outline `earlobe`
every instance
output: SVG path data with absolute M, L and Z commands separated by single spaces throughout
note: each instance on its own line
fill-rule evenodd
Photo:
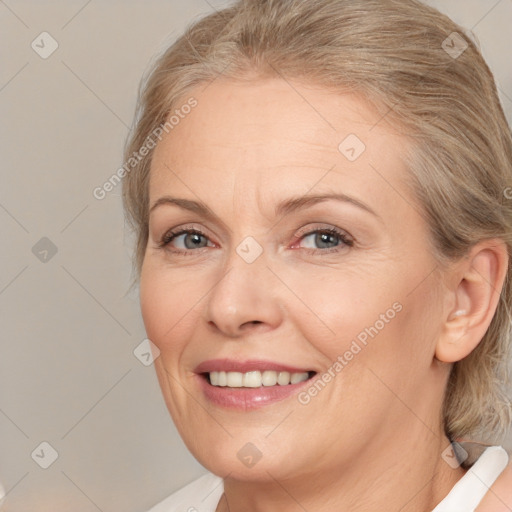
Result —
M 508 267 L 508 253 L 506 244 L 501 240 L 492 239 L 483 241 L 473 247 L 468 256 L 462 259 L 453 267 L 451 279 L 453 286 L 446 292 L 451 295 L 446 302 L 452 306 L 445 312 L 446 318 L 442 327 L 440 336 L 436 343 L 435 358 L 442 362 L 453 363 L 462 359 L 474 350 L 483 337 L 489 326 L 496 310 Z

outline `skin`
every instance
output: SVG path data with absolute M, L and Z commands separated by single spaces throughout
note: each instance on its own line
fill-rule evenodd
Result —
M 225 478 L 225 493 L 216 511 L 234 510 L 291 512 L 300 509 L 326 511 L 432 510 L 465 473 L 461 468 L 452 469 L 440 455 L 449 444 L 440 419 L 443 393 L 452 363 L 468 354 L 483 336 L 494 313 L 508 262 L 505 245 L 496 239 L 478 244 L 467 258 L 441 269 L 430 248 L 428 227 L 419 212 L 419 205 L 404 183 L 407 170 L 400 156 L 409 143 L 404 135 L 395 132 L 357 96 L 331 93 L 311 86 L 274 79 L 240 82 L 218 79 L 191 92 L 199 104 L 156 147 L 151 167 L 150 206 L 166 195 L 203 202 L 218 218 L 213 220 L 170 204 L 158 206 L 150 213 L 149 238 L 140 279 L 142 313 L 148 336 L 161 352 L 154 363 L 166 403 L 181 436 L 194 456 L 209 470 Z M 403 308 L 306 406 L 293 397 L 256 410 L 230 410 L 212 404 L 203 396 L 193 370 L 202 361 L 215 358 L 265 359 L 316 371 L 321 375 L 343 354 L 361 331 L 372 325 L 397 301 Z M 329 200 L 286 215 L 275 216 L 275 205 L 288 197 L 341 192 L 370 206 L 376 216 L 350 203 Z M 204 232 L 203 247 L 184 246 L 184 235 L 161 248 L 158 243 L 169 230 L 183 227 Z M 335 237 L 327 249 L 315 244 L 314 230 L 332 227 L 346 231 L 354 242 L 350 247 Z M 356 134 L 367 149 L 352 163 L 337 148 L 347 134 Z M 248 235 L 254 237 L 263 249 L 262 255 L 249 265 L 235 250 Z M 249 441 L 263 454 L 251 469 L 242 464 L 236 454 Z

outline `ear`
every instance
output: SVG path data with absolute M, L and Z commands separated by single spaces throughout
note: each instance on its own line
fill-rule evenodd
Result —
M 509 260 L 507 247 L 504 241 L 500 239 L 489 239 L 478 243 L 471 250 L 468 255 L 457 262 L 449 272 L 448 280 L 450 284 L 447 291 L 445 317 L 440 336 L 436 344 L 435 358 L 443 362 L 452 363 L 460 360 L 467 356 L 480 342 L 487 330 L 496 311 L 504 281 L 507 274 Z

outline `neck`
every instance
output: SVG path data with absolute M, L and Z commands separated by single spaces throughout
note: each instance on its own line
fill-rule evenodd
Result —
M 225 491 L 215 512 L 231 512 L 242 510 L 249 512 L 295 512 L 299 509 L 320 512 L 336 510 L 342 512 L 380 512 L 384 510 L 399 510 L 405 512 L 430 511 L 444 498 L 465 472 L 462 468 L 452 469 L 440 455 L 450 442 L 443 433 L 434 434 L 430 432 L 426 436 L 424 428 L 418 427 L 416 433 L 409 429 L 407 437 L 394 436 L 401 441 L 394 446 L 386 439 L 374 439 L 356 459 L 342 465 L 330 466 L 326 472 L 313 471 L 295 478 L 277 479 L 272 476 L 272 471 L 267 471 L 268 478 L 260 481 L 242 481 L 226 478 L 224 482 Z

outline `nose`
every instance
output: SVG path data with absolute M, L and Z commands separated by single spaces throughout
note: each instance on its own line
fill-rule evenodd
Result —
M 207 303 L 204 313 L 205 319 L 210 327 L 225 336 L 235 338 L 246 335 L 251 331 L 265 332 L 276 328 L 282 323 L 282 302 L 278 294 L 279 288 L 278 282 L 272 272 L 268 269 L 263 254 L 253 263 L 247 263 L 234 250 L 223 271 L 207 298 Z

